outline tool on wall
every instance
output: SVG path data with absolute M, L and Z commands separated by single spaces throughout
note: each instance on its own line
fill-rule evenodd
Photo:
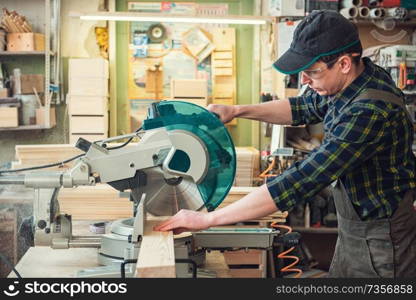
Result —
M 147 31 L 147 35 L 151 43 L 162 43 L 167 38 L 167 34 L 166 29 L 162 24 L 158 23 L 150 26 Z
M 146 92 L 153 93 L 155 94 L 155 100 L 159 100 L 161 99 L 160 94 L 162 92 L 163 88 L 163 76 L 162 71 L 163 69 L 160 63 L 157 63 L 147 69 L 146 74 Z

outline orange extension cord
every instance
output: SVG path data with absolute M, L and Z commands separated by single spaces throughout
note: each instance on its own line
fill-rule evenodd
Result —
M 290 255 L 286 255 L 295 249 L 295 247 L 291 247 L 291 248 L 280 253 L 277 257 L 280 259 L 293 259 L 294 261 L 290 264 L 284 267 L 279 271 L 284 272 L 297 272 L 297 274 L 293 277 L 298 278 L 303 274 L 302 270 L 297 268 L 293 268 L 300 260 L 298 257 Z M 292 228 L 288 226 L 284 225 L 277 224 L 276 222 L 271 223 L 271 227 L 276 228 L 280 228 L 285 229 L 287 230 L 286 234 L 292 232 Z
M 276 159 L 274 156 L 273 159 L 266 169 L 259 175 L 260 178 L 264 178 L 268 177 L 277 176 L 273 174 L 269 174 L 267 173 L 271 171 L 271 169 L 272 171 L 276 163 Z

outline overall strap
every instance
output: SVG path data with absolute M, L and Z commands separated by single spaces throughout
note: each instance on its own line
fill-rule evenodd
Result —
M 412 118 L 411 117 L 404 103 L 404 102 L 403 98 L 394 94 L 393 93 L 381 90 L 373 89 L 366 89 L 355 98 L 352 100 L 355 101 L 366 99 L 380 100 L 394 104 L 395 104 L 401 107 L 405 112 L 409 121 L 413 124 Z

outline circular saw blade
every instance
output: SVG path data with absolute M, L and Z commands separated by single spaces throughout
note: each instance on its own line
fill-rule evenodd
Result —
M 196 162 L 195 159 L 203 159 L 206 155 L 207 163 L 207 168 L 202 180 L 198 180 L 197 184 L 184 177 L 183 182 L 175 188 L 169 187 L 164 187 L 163 192 L 170 195 L 166 198 L 174 200 L 168 200 L 179 204 L 178 209 L 187 208 L 193 210 L 199 210 L 203 206 L 209 211 L 214 210 L 223 200 L 231 188 L 234 181 L 236 169 L 236 155 L 233 142 L 224 124 L 213 114 L 201 106 L 186 102 L 178 101 L 162 101 L 157 103 L 153 103 L 147 119 L 143 121 L 143 130 L 149 130 L 162 127 L 166 128 L 170 132 L 179 131 L 183 131 L 191 133 L 197 137 L 204 145 L 206 151 L 197 157 L 191 157 L 191 165 Z M 153 193 L 148 194 L 163 202 L 162 195 L 154 196 L 159 184 L 155 184 Z M 149 208 L 149 211 L 153 211 L 159 214 L 162 209 Z M 161 206 L 155 201 L 154 207 Z M 166 182 L 159 182 L 163 187 Z M 168 207 L 174 207 L 170 202 Z M 152 197 L 145 197 L 148 199 Z
M 158 167 L 146 170 L 145 172 L 147 176 L 147 182 L 146 187 L 141 190 L 141 192 L 146 194 L 145 202 L 146 204 L 146 211 L 157 216 L 167 216 L 176 214 L 181 209 L 199 210 L 204 206 L 204 202 L 200 195 L 197 186 L 191 178 L 181 177 L 177 179 L 165 180 L 162 169 Z

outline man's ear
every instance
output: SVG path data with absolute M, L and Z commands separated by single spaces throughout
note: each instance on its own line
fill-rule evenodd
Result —
M 345 55 L 341 57 L 339 61 L 340 63 L 341 71 L 343 74 L 347 74 L 351 71 L 353 62 L 352 59 L 352 57 L 347 55 Z

